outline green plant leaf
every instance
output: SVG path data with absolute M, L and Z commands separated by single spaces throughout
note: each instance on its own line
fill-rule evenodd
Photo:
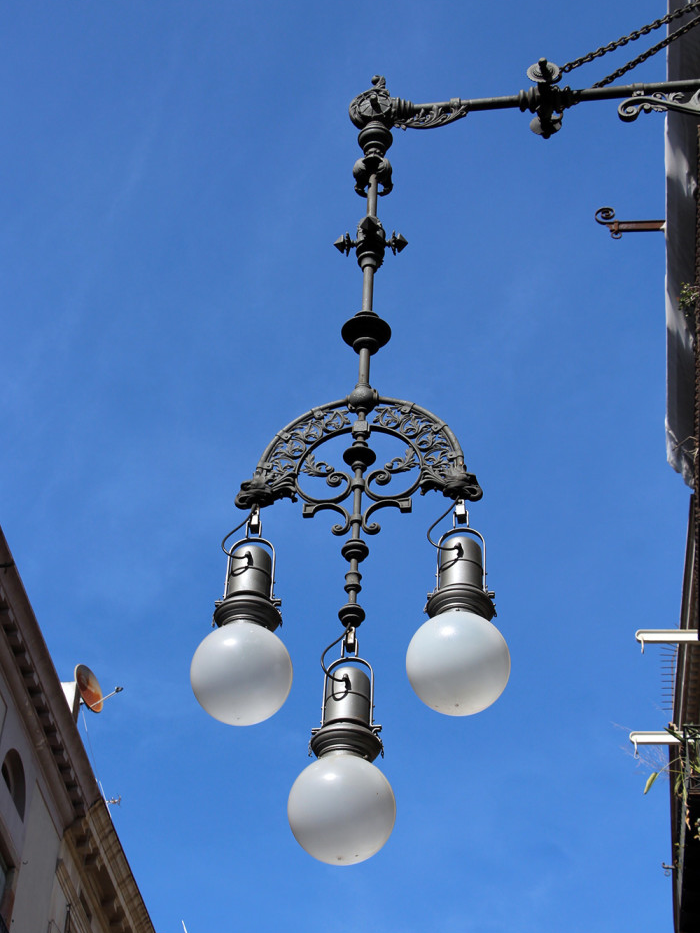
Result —
M 644 794 L 647 794 L 651 788 L 658 777 L 660 772 L 652 772 L 646 782 L 644 789 Z

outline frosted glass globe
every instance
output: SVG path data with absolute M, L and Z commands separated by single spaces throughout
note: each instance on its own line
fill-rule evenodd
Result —
M 291 829 L 299 844 L 314 858 L 331 865 L 348 865 L 364 861 L 380 850 L 390 836 L 395 822 L 396 808 L 393 792 L 389 783 L 380 770 L 364 759 L 347 752 L 339 751 L 329 753 L 307 767 L 299 776 L 292 787 L 288 801 L 288 816 Z
M 432 709 L 448 715 L 461 716 L 477 713 L 494 703 L 506 686 L 510 672 L 510 657 L 507 645 L 502 635 L 490 621 L 470 611 L 452 609 L 431 618 L 420 627 L 409 644 L 406 659 L 407 674 L 412 687 L 421 700 Z
M 292 680 L 292 665 L 286 647 L 276 635 L 264 627 L 252 622 L 239 620 L 224 625 L 210 633 L 198 647 L 192 660 L 190 674 L 192 688 L 198 701 L 211 716 L 225 723 L 239 726 L 256 724 L 269 718 L 283 705 L 290 691 Z

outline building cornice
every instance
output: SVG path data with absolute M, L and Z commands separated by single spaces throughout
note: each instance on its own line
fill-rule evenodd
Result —
M 57 673 L 3 533 L 0 528 L 0 667 L 12 693 L 12 699 L 33 742 L 43 775 L 63 823 L 58 830 L 98 908 L 107 917 L 112 933 L 153 933 L 153 926 L 104 801 Z

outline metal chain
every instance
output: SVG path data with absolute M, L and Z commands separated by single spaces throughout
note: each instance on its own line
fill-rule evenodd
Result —
M 603 87 L 613 82 L 667 46 L 676 39 L 688 32 L 700 23 L 700 15 L 671 34 L 666 38 L 636 58 L 620 68 L 600 81 L 595 83 L 593 87 Z
M 562 73 L 567 73 L 582 65 L 590 62 L 608 53 L 626 45 L 631 41 L 635 41 L 641 37 L 700 7 L 700 0 L 692 0 L 694 1 L 665 16 L 617 40 L 599 48 L 595 51 L 568 63 L 561 68 Z

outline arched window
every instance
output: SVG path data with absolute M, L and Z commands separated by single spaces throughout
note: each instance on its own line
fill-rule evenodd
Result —
M 14 749 L 10 749 L 7 753 L 1 767 L 2 777 L 9 790 L 17 810 L 21 819 L 24 819 L 26 788 L 24 770 L 19 753 Z

